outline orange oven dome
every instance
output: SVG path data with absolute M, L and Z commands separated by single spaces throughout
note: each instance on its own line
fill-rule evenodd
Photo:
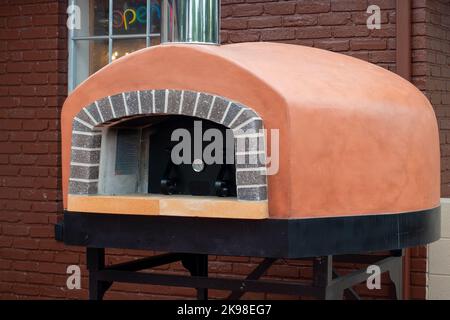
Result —
M 144 114 L 141 96 L 144 92 L 168 94 L 164 111 L 170 110 L 170 97 L 185 97 L 189 94 L 222 99 L 225 107 L 233 104 L 241 108 L 237 113 L 250 113 L 248 117 L 268 130 L 279 129 L 279 169 L 277 173 L 254 183 L 254 189 L 239 188 L 237 201 L 205 199 L 201 209 L 210 212 L 211 216 L 247 218 L 299 218 L 364 215 L 413 212 L 439 207 L 440 189 L 439 139 L 435 115 L 426 97 L 410 83 L 389 71 L 354 58 L 308 47 L 269 43 L 245 43 L 220 46 L 168 44 L 141 50 L 116 61 L 101 70 L 82 83 L 67 99 L 62 110 L 62 146 L 64 207 L 70 211 L 80 211 L 80 203 L 84 203 L 86 210 L 96 212 L 136 213 L 169 214 L 185 210 L 196 216 L 199 200 L 190 198 L 149 200 L 144 196 L 125 197 L 101 196 L 87 192 L 79 194 L 73 191 L 80 187 L 71 181 L 87 184 L 86 191 L 97 184 L 96 179 L 74 178 L 73 132 L 78 130 L 73 126 L 84 125 L 94 128 L 98 124 L 97 115 L 89 113 L 89 107 L 100 107 L 103 100 L 113 104 L 115 98 L 138 97 L 140 115 Z M 269 141 L 267 148 L 268 155 L 276 149 L 274 141 Z M 79 119 L 79 114 L 84 114 L 86 119 Z

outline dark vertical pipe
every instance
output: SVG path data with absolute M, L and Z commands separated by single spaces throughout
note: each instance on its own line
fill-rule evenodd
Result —
M 396 61 L 397 73 L 404 78 L 409 81 L 411 81 L 412 53 L 412 45 L 411 32 L 412 28 L 411 15 L 412 17 L 411 1 L 407 0 L 397 0 L 397 9 L 396 16 L 397 14 L 396 28 L 397 38 Z
M 397 10 L 396 14 L 397 18 L 396 25 L 396 36 L 397 40 L 396 45 L 396 69 L 398 74 L 407 80 L 411 82 L 412 60 L 412 14 L 411 1 L 407 0 L 396 0 L 396 6 Z M 410 298 L 410 260 L 411 258 L 410 249 L 406 249 L 404 254 L 403 269 L 403 298 L 406 300 Z

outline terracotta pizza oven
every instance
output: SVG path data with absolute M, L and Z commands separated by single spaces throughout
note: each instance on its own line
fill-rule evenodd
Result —
M 69 211 L 125 214 L 166 215 L 261 219 L 268 218 L 296 218 L 400 213 L 439 207 L 439 147 L 436 120 L 431 105 L 422 93 L 412 85 L 389 71 L 353 58 L 321 50 L 293 45 L 266 43 L 245 43 L 235 45 L 213 46 L 186 44 L 166 44 L 136 52 L 111 64 L 95 74 L 76 89 L 67 100 L 62 113 L 63 178 L 65 206 Z M 185 186 L 178 185 L 170 192 L 170 172 L 169 139 L 175 129 L 183 128 L 192 133 L 197 123 L 202 134 L 212 128 L 224 133 L 224 153 L 234 152 L 235 164 L 218 166 L 206 172 L 195 172 L 195 159 L 192 167 L 177 168 Z M 228 194 L 221 196 L 215 185 L 222 183 L 227 184 Z M 227 178 L 219 177 L 221 171 L 226 170 Z M 169 185 L 164 188 L 164 178 Z
M 56 237 L 70 245 L 82 245 L 88 248 L 87 258 L 92 278 L 90 297 L 101 298 L 105 290 L 103 281 L 137 281 L 131 273 L 108 274 L 104 266 L 104 248 L 134 248 L 174 253 L 117 268 L 135 270 L 181 260 L 194 276 L 207 276 L 207 255 L 231 255 L 267 258 L 244 282 L 221 286 L 222 282 L 183 282 L 177 277 L 172 284 L 198 287 L 199 296 L 206 297 L 201 288 L 234 288 L 238 291 L 275 289 L 280 293 L 304 293 L 305 287 L 258 287 L 251 279 L 259 277 L 276 259 L 314 257 L 314 278 L 327 280 L 313 283 L 312 294 L 327 298 L 341 295 L 343 290 L 361 281 L 358 273 L 354 278 L 334 283 L 330 256 L 387 250 L 395 251 L 395 257 L 380 262 L 400 289 L 401 249 L 429 243 L 439 238 L 440 214 L 440 162 L 438 128 L 432 107 L 426 97 L 408 81 L 378 66 L 347 56 L 304 46 L 272 43 L 249 43 L 218 45 L 218 12 L 217 1 L 164 1 L 162 45 L 138 51 L 115 61 L 91 76 L 70 94 L 62 110 L 62 150 L 64 222 L 56 226 Z M 166 282 L 153 275 L 143 282 L 157 284 Z

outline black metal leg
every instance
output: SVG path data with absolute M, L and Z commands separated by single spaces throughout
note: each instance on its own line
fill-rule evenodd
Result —
M 399 300 L 403 300 L 403 257 L 402 255 L 398 257 L 397 258 L 389 270 L 389 276 L 395 287 L 396 293 L 396 299 Z
M 345 290 L 344 291 L 344 298 L 350 299 L 353 300 L 361 300 L 361 298 L 358 294 L 354 289 L 350 287 Z M 341 276 L 338 272 L 333 269 L 333 279 L 336 279 L 341 277 Z
M 327 300 L 339 300 L 343 298 L 343 292 L 334 287 L 330 287 L 333 277 L 333 266 L 332 268 L 333 256 L 324 256 L 322 257 L 317 257 L 313 259 L 313 285 L 322 289 L 323 291 L 323 298 Z
M 196 254 L 191 254 L 182 259 L 182 263 L 185 268 L 189 271 L 192 276 L 208 277 L 208 255 Z M 208 288 L 197 288 L 197 300 L 208 300 Z
M 102 300 L 106 292 L 111 286 L 112 282 L 98 281 L 97 273 L 105 268 L 105 252 L 104 248 L 87 248 L 87 267 L 89 271 L 89 300 Z

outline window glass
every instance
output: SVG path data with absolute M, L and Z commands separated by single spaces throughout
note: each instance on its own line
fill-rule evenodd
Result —
M 80 7 L 80 16 L 81 22 L 80 27 L 82 28 L 74 30 L 74 36 L 77 37 L 102 36 L 108 36 L 109 30 L 109 0 L 76 0 L 76 5 Z
M 147 24 L 147 0 L 114 0 L 113 23 L 113 33 L 121 35 L 140 34 L 146 34 Z
M 75 46 L 74 50 L 78 53 L 75 58 L 75 64 L 73 72 L 75 86 L 77 86 L 91 75 L 99 70 L 103 67 L 107 65 L 109 61 L 109 49 L 108 40 L 80 40 L 75 42 Z
M 113 43 L 113 48 L 112 59 L 113 61 L 118 59 L 133 52 L 146 47 L 146 40 L 144 39 L 121 39 L 119 40 L 115 40 Z
M 150 32 L 153 34 L 159 34 L 161 31 L 161 1 L 157 0 L 152 0 L 151 2 L 151 6 L 150 13 L 151 11 L 150 20 Z
M 160 44 L 161 16 L 161 0 L 72 0 L 75 5 L 79 6 L 81 17 L 81 29 L 70 32 L 71 40 L 69 55 L 69 92 L 91 75 L 109 63 L 132 52 L 146 47 Z

